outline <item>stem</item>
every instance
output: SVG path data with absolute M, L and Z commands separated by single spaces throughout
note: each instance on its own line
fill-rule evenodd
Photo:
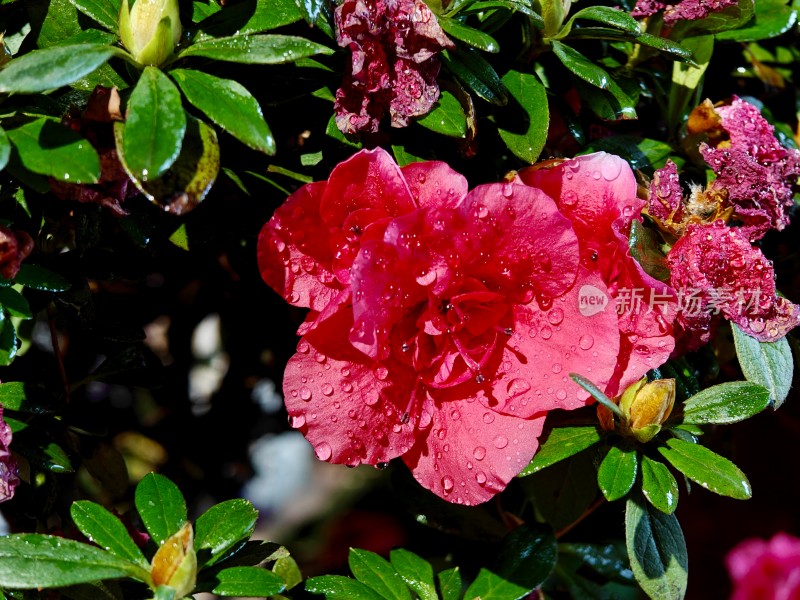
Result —
M 605 502 L 605 496 L 600 495 L 598 499 L 591 505 L 573 522 L 555 533 L 555 536 L 557 540 L 565 535 L 584 520 L 587 517 L 591 514 Z
M 63 356 L 59 345 L 58 334 L 55 324 L 55 310 L 52 303 L 47 307 L 48 322 L 52 346 L 56 359 L 60 376 L 64 390 L 65 398 L 65 403 L 69 403 L 70 393 L 70 387 L 63 361 Z

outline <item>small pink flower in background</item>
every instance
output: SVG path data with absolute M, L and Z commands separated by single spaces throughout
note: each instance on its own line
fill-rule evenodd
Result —
M 681 20 L 700 20 L 712 13 L 718 12 L 730 6 L 738 5 L 738 0 L 682 0 L 674 4 L 670 4 L 656 0 L 638 0 L 631 14 L 637 18 L 647 17 L 663 10 L 664 22 L 668 25 L 672 25 Z
M 778 533 L 771 540 L 751 539 L 741 542 L 727 555 L 726 562 L 734 587 L 731 600 L 800 600 L 800 539 L 784 533 Z
M 382 118 L 388 111 L 393 127 L 406 127 L 409 118 L 427 114 L 439 97 L 439 89 L 436 81 L 440 66 L 436 56 L 442 49 L 454 47 L 440 27 L 435 16 L 422 0 L 346 0 L 334 10 L 338 45 L 350 48 L 351 54 L 350 69 L 336 95 L 335 109 L 337 126 L 345 133 L 377 132 Z
M 671 352 L 670 322 L 662 312 L 630 323 L 606 305 L 591 313 L 582 309 L 581 296 L 587 289 L 606 301 L 617 284 L 650 284 L 630 263 L 623 277 L 609 272 L 618 249 L 615 235 L 623 236 L 638 205 L 630 169 L 614 156 L 596 155 L 564 163 L 576 172 L 583 166 L 589 175 L 581 194 L 604 199 L 585 214 L 616 228 L 610 242 L 594 231 L 588 241 L 580 236 L 592 229 L 566 217 L 572 198 L 555 181 L 557 173 L 539 188 L 514 182 L 482 185 L 469 192 L 465 178 L 440 162 L 415 163 L 400 169 L 384 150 L 361 151 L 335 168 L 328 181 L 308 184 L 293 194 L 264 227 L 259 239 L 259 264 L 265 281 L 294 305 L 312 308 L 299 333 L 303 336 L 284 376 L 285 402 L 294 427 L 301 430 L 322 460 L 349 465 L 379 465 L 401 456 L 420 484 L 453 503 L 478 504 L 498 493 L 533 458 L 548 410 L 584 407 L 589 396 L 568 378 L 570 371 L 586 375 L 604 389 L 637 379 Z M 596 241 L 608 255 L 595 268 L 588 245 Z M 604 181 L 593 179 L 594 169 L 604 169 Z M 621 344 L 640 344 L 626 349 L 620 353 Z M 620 176 L 625 183 L 620 188 L 613 182 Z
M 4 502 L 11 499 L 19 482 L 18 471 L 16 460 L 12 456 L 9 448 L 12 440 L 12 434 L 11 429 L 7 423 L 2 419 L 3 411 L 2 406 L 0 406 L 0 502 Z
M 30 235 L 23 231 L 13 231 L 6 226 L 0 225 L 0 275 L 6 279 L 13 279 L 17 274 L 20 268 L 22 261 L 30 254 L 34 247 L 34 243 Z

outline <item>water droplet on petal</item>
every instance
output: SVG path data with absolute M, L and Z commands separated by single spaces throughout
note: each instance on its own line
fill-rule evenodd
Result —
M 304 415 L 300 414 L 295 416 L 290 416 L 290 426 L 297 429 L 302 428 L 305 424 L 306 420 Z
M 305 401 L 310 401 L 312 397 L 312 393 L 310 389 L 304 386 L 300 390 L 300 398 Z
M 300 340 L 300 341 L 297 346 L 297 350 L 299 353 L 306 354 L 308 353 L 310 349 L 310 345 L 304 340 Z
M 362 397 L 366 405 L 370 406 L 374 406 L 378 402 L 379 398 L 379 391 L 372 389 L 366 391 L 362 393 Z
M 565 400 L 567 396 L 567 392 L 563 389 L 559 389 L 556 393 L 556 398 L 560 400 Z
M 483 422 L 487 424 L 491 424 L 495 420 L 495 416 L 494 413 L 490 412 L 486 412 L 483 416 Z
M 478 460 L 482 460 L 486 455 L 486 450 L 485 448 L 481 446 L 477 446 L 474 450 L 473 452 L 473 456 Z
M 319 460 L 326 461 L 330 459 L 332 455 L 332 450 L 330 445 L 327 442 L 323 442 L 316 446 L 314 450 L 316 455 Z
M 424 286 L 428 286 L 432 284 L 436 281 L 437 277 L 436 271 L 432 270 L 422 269 L 416 276 L 416 280 L 419 285 Z
M 594 339 L 592 335 L 587 334 L 582 336 L 579 340 L 579 345 L 581 349 L 586 350 L 590 350 L 594 343 Z
M 555 363 L 552 367 L 552 373 L 557 374 L 561 372 L 563 368 L 561 364 L 559 363 Z
M 485 219 L 489 214 L 489 211 L 487 207 L 483 205 L 479 204 L 476 208 L 475 213 L 476 216 L 481 219 Z
M 563 321 L 564 317 L 564 313 L 562 309 L 556 307 L 551 310 L 548 314 L 548 321 L 553 325 L 559 325 Z
M 506 437 L 502 435 L 498 435 L 493 439 L 493 444 L 496 448 L 501 449 L 505 448 L 509 443 Z
M 531 389 L 531 386 L 529 382 L 523 379 L 515 378 L 508 383 L 507 390 L 509 397 L 517 396 L 525 393 Z
M 382 381 L 386 379 L 388 375 L 388 368 L 384 366 L 380 366 L 375 369 L 374 374 L 377 379 Z
M 552 329 L 548 326 L 545 325 L 541 330 L 540 332 L 542 339 L 547 340 L 551 338 L 552 336 Z
M 455 421 L 460 419 L 461 415 L 459 411 L 457 410 L 453 410 L 451 413 L 451 419 Z
M 578 199 L 577 194 L 573 191 L 570 190 L 565 193 L 562 198 L 562 201 L 565 206 L 572 206 L 576 204 Z M 572 173 L 566 172 L 570 175 Z
M 485 474 L 482 472 L 477 472 L 476 475 L 476 480 L 478 484 L 482 486 L 486 483 L 487 479 Z
M 333 394 L 334 390 L 333 386 L 330 384 L 324 384 L 322 388 L 323 395 L 330 396 Z
M 446 493 L 450 492 L 453 488 L 454 487 L 454 483 L 452 479 L 448 477 L 444 477 L 443 479 L 442 477 L 442 486 L 445 492 Z

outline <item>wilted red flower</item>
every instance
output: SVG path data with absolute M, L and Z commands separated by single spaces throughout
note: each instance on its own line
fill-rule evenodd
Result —
M 731 600 L 800 600 L 800 539 L 784 533 L 778 533 L 770 540 L 752 539 L 746 540 L 737 545 L 726 557 L 726 564 L 734 586 Z
M 291 196 L 260 233 L 259 262 L 265 280 L 294 304 L 313 308 L 300 332 L 303 337 L 284 374 L 285 400 L 292 424 L 312 443 L 320 459 L 338 463 L 379 465 L 400 456 L 424 486 L 454 503 L 482 503 L 503 488 L 532 458 L 547 410 L 585 406 L 588 396 L 567 378 L 570 372 L 584 373 L 604 389 L 611 381 L 641 375 L 654 365 L 625 354 L 623 366 L 616 365 L 621 342 L 619 317 L 603 303 L 588 310 L 581 303 L 582 293 L 607 302 L 609 289 L 600 270 L 582 266 L 577 230 L 543 190 L 513 182 L 485 185 L 468 192 L 465 179 L 442 163 L 426 162 L 399 168 L 383 150 L 362 151 L 333 170 L 329 181 L 309 184 Z M 618 197 L 617 213 L 629 202 L 633 211 L 635 197 Z M 641 355 L 661 353 L 650 349 L 650 340 L 643 337 Z
M 19 483 L 18 470 L 17 464 L 9 449 L 12 439 L 11 427 L 3 420 L 3 409 L 0 405 L 0 503 L 9 500 L 13 497 L 16 488 Z
M 409 117 L 421 116 L 428 113 L 439 97 L 439 90 L 436 80 L 440 66 L 436 56 L 442 49 L 454 46 L 442 30 L 432 12 L 422 0 L 345 0 L 335 11 L 335 21 L 338 45 L 351 49 L 351 61 L 342 86 L 336 93 L 335 111 L 337 125 L 341 131 L 351 134 L 362 131 L 377 132 L 382 118 L 389 111 L 392 127 L 407 127 Z
M 683 0 L 675 4 L 670 4 L 656 0 L 638 0 L 631 14 L 637 18 L 646 17 L 663 10 L 664 22 L 668 25 L 673 25 L 680 20 L 700 20 L 712 13 L 721 11 L 730 6 L 738 5 L 738 0 Z
M 685 296 L 677 323 L 684 334 L 686 349 L 695 349 L 708 341 L 716 322 L 723 316 L 741 327 L 744 332 L 760 341 L 776 341 L 800 323 L 800 307 L 777 295 L 772 264 L 759 249 L 751 245 L 741 228 L 727 227 L 722 220 L 709 225 L 689 225 L 686 234 L 676 242 L 667 256 L 673 287 Z
M 6 226 L 0 225 L 0 275 L 6 279 L 13 279 L 17 274 L 20 268 L 22 262 L 33 250 L 34 244 L 30 235 L 23 231 L 13 231 Z
M 636 381 L 648 370 L 663 364 L 674 349 L 672 326 L 676 309 L 676 296 L 670 287 L 648 275 L 630 254 L 628 242 L 632 220 L 639 219 L 644 202 L 636 196 L 636 179 L 628 164 L 620 157 L 600 152 L 565 161 L 552 168 L 531 167 L 520 172 L 521 181 L 540 189 L 556 200 L 560 211 L 571 221 L 580 243 L 582 268 L 601 277 L 616 305 L 618 316 L 620 347 L 617 368 L 605 391 L 613 397 Z

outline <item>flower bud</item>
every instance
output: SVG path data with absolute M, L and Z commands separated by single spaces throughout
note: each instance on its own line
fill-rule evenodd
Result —
M 655 380 L 649 383 L 643 378 L 626 389 L 619 402 L 619 406 L 622 412 L 626 422 L 623 426 L 626 434 L 630 435 L 640 442 L 644 443 L 650 441 L 660 430 L 662 425 L 670 415 L 673 408 L 675 397 L 675 379 L 669 379 Z
M 172 54 L 181 37 L 182 31 L 177 0 L 135 0 L 132 8 L 129 7 L 129 0 L 123 0 L 119 16 L 119 34 L 123 44 L 139 64 L 144 65 L 160 66 Z
M 193 530 L 190 523 L 186 523 L 180 530 L 164 541 L 152 559 L 151 572 L 154 587 L 165 585 L 175 589 L 175 598 L 182 598 L 190 594 L 194 588 L 196 582 L 197 566 L 196 554 L 193 548 Z
M 552 37 L 558 34 L 562 26 L 566 16 L 570 10 L 572 0 L 539 0 L 542 15 L 544 22 L 544 33 L 545 37 Z

